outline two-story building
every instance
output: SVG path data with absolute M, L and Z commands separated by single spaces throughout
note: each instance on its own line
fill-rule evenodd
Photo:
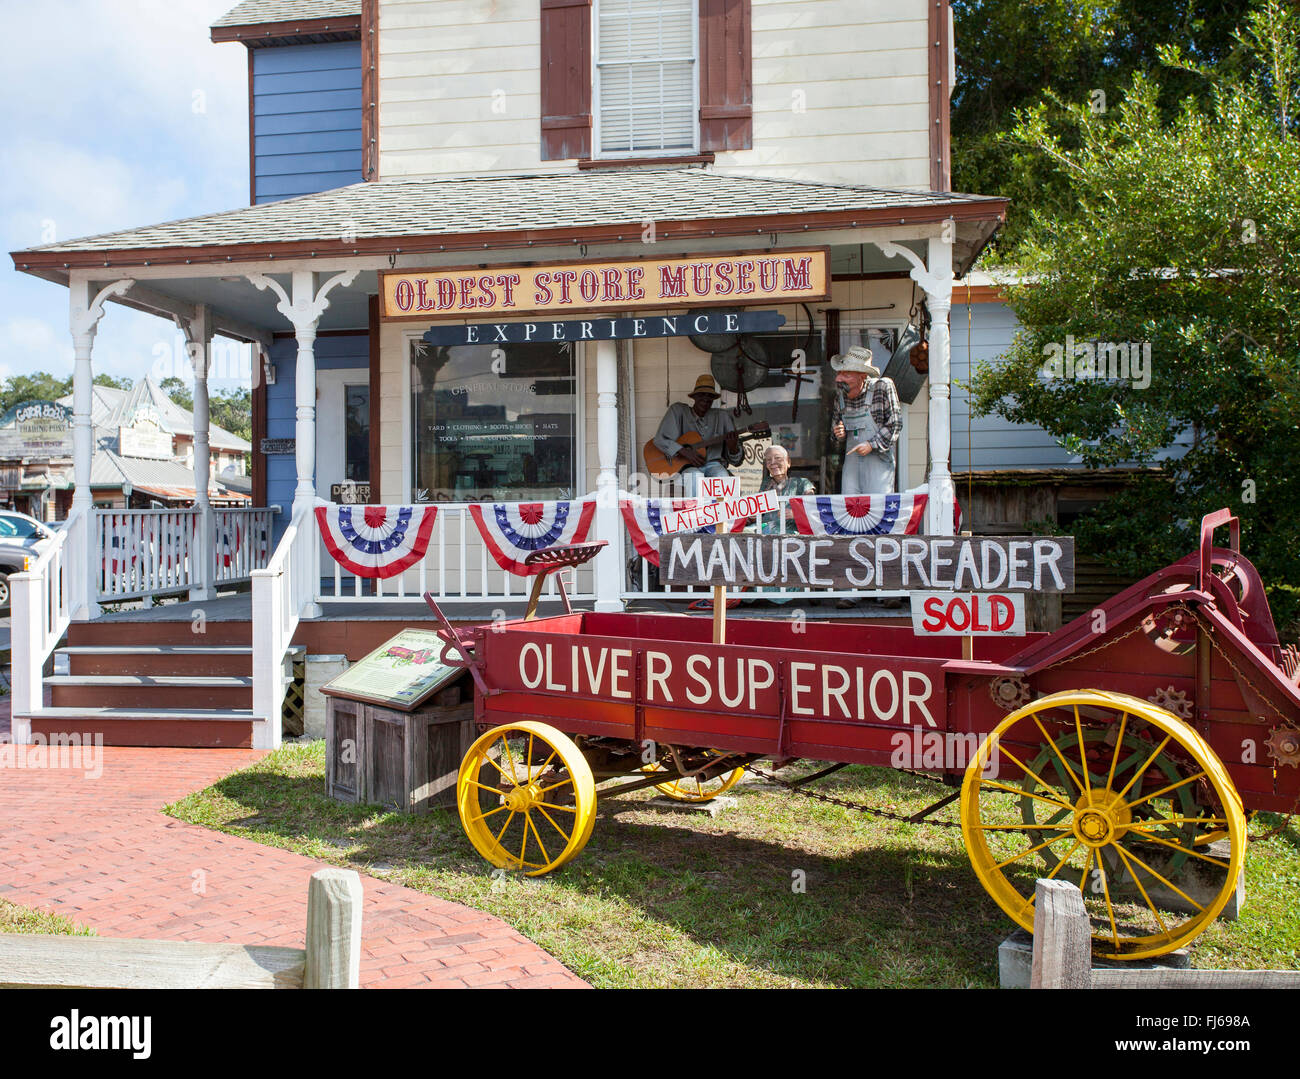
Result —
M 470 615 L 514 610 L 524 590 L 501 549 L 524 523 L 566 537 L 565 516 L 610 545 L 578 575 L 573 592 L 607 611 L 654 596 L 638 543 L 638 509 L 665 491 L 645 478 L 641 449 L 667 408 L 712 372 L 740 428 L 762 419 L 819 491 L 834 493 L 830 355 L 863 343 L 896 380 L 906 406 L 896 482 L 932 533 L 951 533 L 949 313 L 953 291 L 1004 217 L 1003 200 L 949 192 L 948 97 L 952 79 L 951 17 L 944 0 L 245 0 L 210 29 L 213 41 L 248 50 L 250 206 L 14 252 L 15 268 L 70 289 L 77 485 L 65 540 L 17 591 L 15 613 L 16 733 L 86 730 L 86 701 L 104 702 L 94 721 L 111 742 L 276 745 L 290 647 L 359 654 L 387 636 L 424 590 Z M 141 708 L 139 686 L 95 696 L 97 638 L 90 625 L 112 582 L 89 487 L 94 333 L 111 302 L 180 322 L 196 359 L 195 474 L 207 476 L 206 357 L 214 333 L 255 347 L 253 505 L 275 510 L 273 554 L 253 570 L 250 598 L 213 599 L 213 509 L 200 504 L 202 544 L 186 569 L 208 614 L 203 641 L 190 638 L 186 604 L 171 623 L 122 615 L 113 647 L 153 648 L 183 626 L 187 647 L 247 649 L 249 660 L 229 684 Z M 314 512 L 358 497 L 388 507 L 439 507 L 416 558 L 395 576 L 369 580 L 322 545 Z M 74 674 L 43 702 L 41 666 L 69 621 Z M 921 326 L 924 306 L 931 330 L 925 377 L 908 362 L 906 330 Z

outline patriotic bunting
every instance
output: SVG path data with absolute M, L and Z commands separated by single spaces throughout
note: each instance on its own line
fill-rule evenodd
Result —
M 646 561 L 655 566 L 659 566 L 658 539 L 664 532 L 662 517 L 665 512 L 689 510 L 714 500 L 699 498 L 643 498 L 635 496 L 620 496 L 620 509 L 630 537 L 636 550 Z M 730 523 L 728 530 L 732 532 L 742 532 L 746 521 L 742 519 Z M 715 533 L 715 526 L 710 525 L 687 531 L 710 534 Z
M 495 562 L 503 569 L 520 576 L 530 576 L 540 572 L 540 568 L 523 564 L 527 555 L 544 548 L 582 543 L 586 541 L 595 515 L 596 502 L 593 498 L 583 500 L 522 503 L 491 503 L 471 504 L 468 508 L 485 543 Z
M 360 577 L 387 579 L 399 574 L 422 559 L 427 549 L 437 512 L 435 505 L 398 506 L 329 504 L 316 507 L 316 516 L 323 540 L 332 557 L 341 565 Z
M 216 556 L 217 564 L 224 568 L 229 568 L 242 544 L 242 529 L 238 523 L 227 520 L 218 524 L 216 530 Z
M 884 535 L 917 534 L 923 519 L 927 495 L 899 494 L 855 496 L 835 495 L 812 495 L 790 498 L 789 509 L 799 533 L 805 535 L 829 536 L 848 535 Z
M 125 572 L 135 565 L 139 557 L 139 542 L 132 530 L 132 520 L 130 516 L 115 514 L 110 516 L 104 530 L 105 549 L 103 553 L 102 566 L 113 576 Z

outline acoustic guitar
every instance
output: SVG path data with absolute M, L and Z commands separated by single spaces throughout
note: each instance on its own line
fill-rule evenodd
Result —
M 667 457 L 652 439 L 646 442 L 643 448 L 643 456 L 647 469 L 652 476 L 660 477 L 676 475 L 690 465 L 682 456 Z M 698 432 L 688 431 L 676 440 L 680 446 L 693 446 L 704 456 L 710 448 L 725 443 L 727 436 L 720 436 L 705 440 Z M 736 432 L 739 444 L 754 439 L 769 438 L 771 433 L 768 422 L 760 421 L 749 427 Z

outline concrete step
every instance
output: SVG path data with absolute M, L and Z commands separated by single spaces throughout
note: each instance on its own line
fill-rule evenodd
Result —
M 60 647 L 55 654 L 67 657 L 69 673 L 77 676 L 116 675 L 124 672 L 144 676 L 250 676 L 252 669 L 252 646 L 238 645 L 127 645 L 87 645 Z
M 252 744 L 254 717 L 250 709 L 66 707 L 55 706 L 45 708 L 28 716 L 33 734 L 45 737 L 77 735 L 83 742 L 101 736 L 104 745 L 127 746 L 223 748 L 249 748 Z

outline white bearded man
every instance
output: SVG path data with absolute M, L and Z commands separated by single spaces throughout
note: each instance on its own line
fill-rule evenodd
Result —
M 841 483 L 841 495 L 861 495 L 892 493 L 895 489 L 896 445 L 901 433 L 901 407 L 893 381 L 882 377 L 879 369 L 873 365 L 871 350 L 855 345 L 847 353 L 832 357 L 831 364 L 836 374 L 837 404 L 832 432 L 837 442 L 847 441 Z

